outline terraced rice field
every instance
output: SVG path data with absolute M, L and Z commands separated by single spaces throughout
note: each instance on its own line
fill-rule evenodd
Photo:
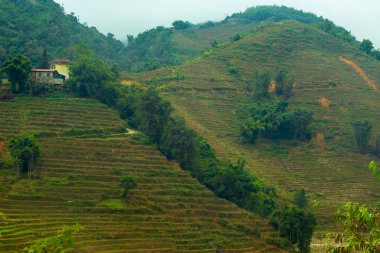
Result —
M 14 172 L 3 170 L 0 174 L 1 186 L 0 211 L 4 213 L 6 218 L 0 225 L 0 252 L 15 252 L 31 244 L 37 239 L 52 235 L 64 225 L 80 224 L 85 227 L 75 238 L 76 245 L 71 252 L 215 252 L 219 250 L 226 252 L 281 252 L 281 250 L 269 245 L 266 241 L 274 232 L 264 219 L 245 211 L 226 201 L 215 197 L 213 193 L 201 185 L 186 172 L 181 170 L 176 163 L 168 161 L 152 146 L 143 145 L 133 140 L 132 136 L 111 133 L 107 138 L 87 138 L 55 136 L 38 140 L 43 150 L 43 155 L 38 167 L 37 177 L 29 182 L 25 179 L 16 179 Z M 97 129 L 87 122 L 101 120 L 100 129 L 111 129 L 122 124 L 116 114 L 94 101 L 82 100 L 57 100 L 55 105 L 53 99 L 40 100 L 29 98 L 0 103 L 4 114 L 8 104 L 13 110 L 23 114 L 25 101 L 33 110 L 48 111 L 39 118 L 27 118 L 23 123 L 25 128 L 43 132 L 49 132 L 54 129 L 60 133 L 76 121 L 85 130 Z M 38 128 L 34 123 L 34 119 L 42 121 L 43 115 L 50 115 L 54 109 L 58 114 L 61 108 L 67 114 L 62 120 L 68 123 L 62 124 L 57 120 L 53 128 L 45 126 Z M 136 180 L 138 187 L 130 191 L 125 202 L 121 197 L 120 178 L 125 175 L 131 176 Z M 7 133 L 8 126 L 1 123 L 0 128 L 3 133 Z M 86 116 L 81 119 L 75 117 L 82 113 Z M 106 120 L 99 116 L 104 114 Z
M 0 111 L 1 115 L 0 120 L 0 137 L 8 137 L 13 134 L 26 133 L 41 133 L 55 135 L 70 134 L 70 132 L 76 132 L 85 131 L 89 132 L 94 131 L 112 132 L 125 130 L 123 122 L 119 118 L 117 114 L 112 112 L 110 108 L 95 101 L 72 98 L 42 98 L 19 97 L 10 101 L 4 101 L 0 102 Z

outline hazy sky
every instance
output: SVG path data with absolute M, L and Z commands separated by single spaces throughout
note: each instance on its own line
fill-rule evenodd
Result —
M 380 0 L 374 0 L 270 0 L 106 0 L 54 0 L 62 4 L 67 12 L 73 12 L 77 14 L 82 22 L 86 22 L 90 26 L 94 26 L 104 33 L 112 32 L 118 39 L 124 39 L 128 33 L 135 35 L 148 29 L 155 27 L 159 25 L 168 26 L 174 21 L 180 19 L 196 23 L 204 22 L 209 20 L 218 21 L 222 20 L 227 15 L 237 12 L 243 11 L 248 7 L 259 5 L 284 5 L 311 12 L 329 19 L 351 31 L 359 39 L 367 38 L 374 42 L 376 48 L 380 48 Z

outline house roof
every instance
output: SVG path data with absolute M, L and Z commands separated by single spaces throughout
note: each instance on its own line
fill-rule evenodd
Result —
M 59 72 L 57 70 L 53 69 L 33 69 L 30 71 L 35 72 L 46 72 L 50 73 Z

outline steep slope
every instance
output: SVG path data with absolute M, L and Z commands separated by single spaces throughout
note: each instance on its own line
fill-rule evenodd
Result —
M 88 47 L 104 58 L 109 59 L 115 59 L 120 50 L 124 49 L 124 45 L 110 34 L 106 36 L 97 31 L 96 27 L 89 27 L 80 23 L 74 14 L 65 14 L 62 7 L 52 0 L 16 0 L 12 1 L 6 0 L 0 0 L 0 61 L 8 54 L 12 55 L 19 54 L 24 54 L 29 56 L 35 64 L 39 64 L 45 48 L 50 58 L 58 57 L 65 50 L 71 46 L 80 44 Z
M 357 155 L 351 124 L 354 120 L 368 118 L 374 122 L 374 137 L 379 133 L 380 114 L 377 88 L 380 82 L 379 62 L 367 56 L 349 44 L 312 26 L 305 25 L 295 21 L 284 21 L 260 26 L 249 36 L 198 59 L 172 69 L 163 69 L 138 75 L 127 75 L 126 78 L 143 82 L 161 84 L 163 94 L 173 102 L 179 114 L 185 117 L 188 124 L 209 140 L 220 157 L 231 159 L 241 156 L 247 159 L 249 169 L 280 189 L 289 190 L 305 188 L 311 200 L 316 200 L 319 204 L 317 208 L 319 231 L 335 229 L 334 213 L 345 201 L 352 201 L 374 203 L 380 199 L 379 190 L 380 184 L 372 178 L 367 168 L 368 162 L 375 157 Z M 295 144 L 287 141 L 272 141 L 260 140 L 255 146 L 243 145 L 239 135 L 240 121 L 237 110 L 243 106 L 251 104 L 253 100 L 246 88 L 253 78 L 257 70 L 271 70 L 286 67 L 295 79 L 294 93 L 290 100 L 290 107 L 303 107 L 309 109 L 314 113 L 313 138 L 312 142 Z M 184 77 L 178 81 L 173 74 Z M 234 75 L 228 70 L 235 68 Z
M 113 111 L 95 101 L 67 98 L 29 98 L 26 97 L 0 103 L 2 114 L 0 125 L 2 136 L 7 136 L 10 132 L 15 133 L 35 131 L 40 137 L 38 141 L 43 151 L 42 160 L 38 167 L 38 177 L 29 182 L 25 179 L 17 179 L 14 170 L 1 171 L 0 210 L 7 217 L 0 225 L 0 252 L 14 252 L 30 244 L 39 238 L 51 235 L 64 225 L 81 224 L 85 229 L 75 237 L 76 246 L 71 252 L 214 252 L 218 250 L 225 252 L 283 252 L 265 242 L 274 232 L 265 220 L 241 209 L 226 201 L 218 198 L 210 191 L 201 185 L 186 172 L 182 171 L 176 163 L 167 161 L 153 146 L 140 144 L 136 136 L 125 134 L 119 130 L 123 123 Z M 125 175 L 133 177 L 137 183 L 137 187 L 129 192 L 126 202 L 121 199 L 120 179 Z M 1 155 L 6 155 L 4 142 L 1 143 Z

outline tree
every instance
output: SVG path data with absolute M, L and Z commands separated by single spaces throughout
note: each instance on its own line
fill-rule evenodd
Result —
M 297 207 L 301 208 L 301 209 L 306 207 L 308 203 L 306 195 L 306 193 L 305 189 L 300 189 L 302 190 L 297 190 L 294 195 L 294 203 L 295 203 Z
M 196 154 L 196 133 L 192 130 L 187 128 L 183 119 L 181 118 L 172 118 L 169 122 L 164 131 L 161 142 L 160 149 L 165 156 L 169 159 L 174 159 L 180 163 L 181 167 L 187 169 L 191 168 L 191 166 Z
M 81 97 L 89 97 L 94 98 L 103 97 L 109 93 L 105 94 L 104 88 L 111 85 L 116 81 L 116 75 L 106 63 L 91 53 L 86 53 L 79 56 L 76 60 L 71 63 L 69 68 L 70 72 L 70 78 L 68 84 L 71 90 L 76 93 Z
M 40 62 L 39 63 L 39 68 L 46 69 L 48 69 L 50 66 L 48 59 L 47 53 L 46 49 L 44 49 L 42 57 Z
M 84 228 L 78 224 L 73 226 L 65 226 L 59 231 L 58 231 L 57 235 L 37 240 L 32 246 L 24 248 L 23 252 L 26 253 L 65 253 L 64 248 L 69 247 L 73 247 L 74 245 L 73 240 L 73 236 Z
M 380 60 L 380 49 L 375 50 L 373 52 L 373 56 L 378 60 Z
M 253 81 L 252 81 L 254 85 L 255 97 L 258 99 L 268 98 L 269 96 L 269 92 L 268 90 L 271 80 L 269 71 L 264 71 L 266 72 L 256 72 Z
M 355 252 L 380 253 L 380 211 L 375 209 L 370 210 L 366 205 L 361 205 L 357 203 L 349 202 L 345 204 L 343 209 L 337 211 L 336 216 L 337 221 L 341 223 L 344 229 L 343 232 L 335 234 L 335 244 L 328 243 L 328 248 L 327 252 L 332 253 L 346 253 Z M 380 180 L 380 170 L 374 161 L 369 164 L 369 168 L 372 172 L 374 176 Z M 327 240 L 331 240 L 331 234 L 327 234 Z
M 137 184 L 135 180 L 132 176 L 126 175 L 127 176 L 123 176 L 120 181 L 120 184 L 123 189 L 122 197 L 125 199 L 127 198 L 129 191 L 137 187 Z
M 335 239 L 336 245 L 330 245 L 328 251 L 331 253 L 338 253 L 343 252 L 345 253 L 361 251 L 371 253 L 380 253 L 380 213 L 375 210 L 372 211 L 368 209 L 366 205 L 361 205 L 349 202 L 345 204 L 343 210 L 338 210 L 336 215 L 339 222 L 343 225 L 344 229 L 343 233 L 336 234 Z
M 284 96 L 285 98 L 289 98 L 292 94 L 293 86 L 292 81 L 294 81 L 290 78 L 289 77 L 287 69 L 282 69 L 278 71 L 277 72 L 275 76 L 276 87 L 276 91 L 275 92 L 277 96 Z
M 8 148 L 10 152 L 12 158 L 18 170 L 24 173 L 28 173 L 28 178 L 30 178 L 33 167 L 39 159 L 41 155 L 41 151 L 39 146 L 36 142 L 34 138 L 30 136 L 22 136 L 18 137 L 11 138 L 8 142 Z
M 191 23 L 187 21 L 186 22 L 181 20 L 176 20 L 178 21 L 175 21 L 172 23 L 173 27 L 177 30 L 183 30 L 187 29 L 191 27 Z
M 155 143 L 159 143 L 166 125 L 169 121 L 170 115 L 173 110 L 169 102 L 162 99 L 159 95 L 157 91 L 153 89 L 149 89 L 141 98 L 140 104 L 138 105 L 136 115 L 138 122 L 139 129 L 141 130 L 152 139 Z
M 365 154 L 368 150 L 369 142 L 371 135 L 372 127 L 372 123 L 371 123 L 367 120 L 363 121 L 357 121 L 353 123 L 352 124 L 354 131 L 354 135 L 356 142 L 358 150 L 361 154 Z
M 299 208 L 295 207 L 287 207 L 281 215 L 279 226 L 279 230 L 280 236 L 284 237 L 288 239 L 292 245 L 298 244 L 298 248 L 300 253 L 306 253 L 310 252 L 310 244 L 316 223 L 316 219 L 313 213 L 305 211 Z
M 25 91 L 26 91 L 26 87 L 28 83 L 30 72 L 32 68 L 32 64 L 29 58 L 25 56 L 19 55 L 18 55 L 14 57 L 8 57 L 6 61 L 0 65 L 0 72 L 5 73 L 7 76 L 11 84 L 11 91 L 14 93 L 21 93 Z
M 371 55 L 374 49 L 373 43 L 369 40 L 368 39 L 364 39 L 361 43 L 360 46 L 360 50 L 361 50 L 370 55 L 370 53 Z
M 291 128 L 293 139 L 301 140 L 302 141 L 306 140 L 309 134 L 309 124 L 311 123 L 312 119 L 312 115 L 313 115 L 311 111 L 304 109 L 295 109 L 290 113 L 289 117 L 289 121 Z
M 241 135 L 245 143 L 254 144 L 255 144 L 258 138 L 260 133 L 265 131 L 265 125 L 258 120 L 256 121 L 251 117 L 249 117 L 246 121 L 241 127 Z

